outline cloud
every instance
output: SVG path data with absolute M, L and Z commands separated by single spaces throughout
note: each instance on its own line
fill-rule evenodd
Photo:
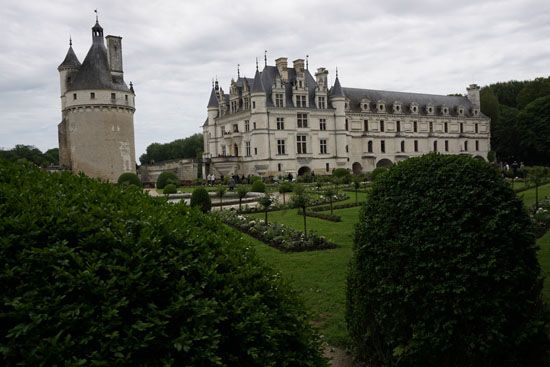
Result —
M 9 148 L 19 143 L 35 145 L 43 150 L 57 146 L 57 125 L 61 118 L 57 67 L 65 55 L 70 34 L 78 57 L 82 61 L 91 44 L 91 27 L 94 22 L 93 10 L 96 6 L 106 34 L 122 35 L 125 79 L 134 82 L 137 95 L 135 121 L 136 150 L 138 157 L 152 142 L 167 142 L 199 132 L 205 116 L 212 78 L 217 76 L 226 91 L 239 63 L 242 75 L 253 77 L 256 56 L 263 65 L 263 51 L 267 49 L 269 65 L 276 57 L 285 56 L 291 61 L 309 54 L 310 70 L 322 66 L 329 68 L 331 81 L 338 66 L 343 86 L 444 94 L 462 92 L 469 83 L 485 84 L 513 79 L 528 79 L 548 74 L 549 53 L 544 36 L 550 33 L 550 3 L 542 0 L 460 1 L 425 0 L 410 2 L 395 0 L 361 2 L 349 0 L 322 2 L 312 0 L 267 2 L 218 0 L 201 2 L 181 1 L 97 1 L 87 9 L 77 0 L 53 0 L 48 2 L 34 0 L 5 3 L 0 10 L 4 46 L 0 58 L 0 147 Z

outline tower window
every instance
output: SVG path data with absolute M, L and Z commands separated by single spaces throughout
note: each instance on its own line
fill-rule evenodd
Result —
M 465 141 L 464 144 L 464 151 L 468 151 L 468 141 Z
M 256 102 L 254 101 L 252 101 L 252 108 L 256 108 Z
M 429 122 L 429 132 L 432 133 L 433 131 L 433 122 Z
M 414 140 L 414 151 L 417 152 L 418 152 L 418 140 Z
M 254 149 L 254 154 L 257 155 L 258 151 L 256 147 Z
M 255 131 L 256 127 L 256 122 L 253 122 L 253 128 Z
M 384 120 L 380 120 L 379 130 L 380 132 L 384 132 L 385 131 Z
M 329 172 L 330 167 L 328 162 L 327 164 L 326 162 L 325 168 L 326 172 Z
M 463 123 L 460 123 L 460 133 L 463 133 L 464 132 Z
M 477 122 L 475 125 L 475 133 L 478 133 L 479 132 L 479 128 Z
M 448 153 L 449 149 L 449 141 L 447 140 L 445 140 L 445 151 L 447 151 Z
M 477 139 L 475 142 L 475 147 L 476 151 L 479 151 L 479 142 Z
M 401 130 L 401 128 L 400 121 L 396 121 L 396 132 L 400 132 Z
M 367 149 L 368 153 L 372 153 L 373 151 L 373 143 L 372 141 L 368 141 L 368 144 Z
M 433 151 L 436 152 L 437 152 L 438 147 L 437 146 L 437 141 L 434 141 L 433 144 Z
M 405 141 L 401 141 L 401 152 L 405 152 Z
M 386 141 L 382 140 L 381 139 L 380 146 L 381 153 L 385 153 L 385 142 Z
M 282 117 L 277 117 L 276 120 L 276 126 L 277 130 L 284 130 L 284 118 Z
M 95 93 L 93 92 L 90 93 L 90 98 L 93 99 L 95 99 Z
M 321 118 L 319 121 L 319 128 L 321 131 L 325 131 L 326 129 L 326 120 L 325 118 Z
M 73 93 L 73 100 L 77 100 L 77 93 Z
M 128 102 L 128 95 L 125 95 L 125 101 Z
M 444 124 L 444 132 L 447 133 L 448 133 L 448 124 L 446 121 Z
M 368 120 L 364 120 L 364 131 L 368 131 Z
M 114 100 L 116 99 L 116 93 L 111 93 L 111 99 Z
M 413 131 L 416 133 L 418 130 L 417 121 L 413 121 Z
M 349 128 L 348 119 L 345 119 L 345 130 L 347 131 Z
M 278 171 L 281 172 L 282 170 L 282 164 L 280 163 L 278 163 Z

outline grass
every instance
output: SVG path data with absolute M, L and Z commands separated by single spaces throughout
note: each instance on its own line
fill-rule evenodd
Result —
M 518 193 L 518 196 L 521 198 L 528 209 L 532 208 L 535 204 L 535 189 L 533 188 Z M 542 201 L 546 195 L 550 197 L 550 184 L 546 184 L 539 187 L 539 201 Z

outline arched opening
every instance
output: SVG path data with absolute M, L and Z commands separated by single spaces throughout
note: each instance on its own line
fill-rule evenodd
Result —
M 298 176 L 301 176 L 312 173 L 310 168 L 306 166 L 303 166 L 299 168 L 298 172 Z
M 354 162 L 352 166 L 352 170 L 355 175 L 357 175 L 361 173 L 362 171 L 362 165 L 358 162 Z
M 377 162 L 376 167 L 391 167 L 393 164 L 391 160 L 384 158 Z

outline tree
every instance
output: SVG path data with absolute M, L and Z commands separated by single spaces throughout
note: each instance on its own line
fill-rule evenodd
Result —
M 252 192 L 256 192 L 265 193 L 266 188 L 264 183 L 260 180 L 256 180 L 252 182 L 251 190 Z
M 541 97 L 550 96 L 550 77 L 548 78 L 537 78 L 533 80 L 526 83 L 519 93 L 517 97 L 517 105 L 519 109 L 522 109 L 532 102 Z
M 527 178 L 530 183 L 535 186 L 535 209 L 534 207 L 535 213 L 539 208 L 539 186 L 545 183 L 548 179 L 550 171 L 548 167 L 535 166 L 533 167 L 527 167 Z
M 324 192 L 325 198 L 326 196 L 329 200 L 330 208 L 330 214 L 333 215 L 333 203 L 334 197 L 337 193 L 337 191 L 335 188 L 328 186 Z
M 303 215 L 304 231 L 305 238 L 307 239 L 307 224 L 306 213 L 307 207 L 309 203 L 309 198 L 303 186 L 297 184 L 294 188 L 294 193 L 292 198 L 293 206 L 301 209 Z
M 174 172 L 166 171 L 160 174 L 157 179 L 156 186 L 159 189 L 164 189 L 164 188 L 167 184 L 171 183 L 177 186 L 179 184 L 179 180 L 177 176 Z
M 346 319 L 354 350 L 358 357 L 373 365 L 397 366 L 543 366 L 548 343 L 541 295 L 542 279 L 531 222 L 519 199 L 491 165 L 467 156 L 429 154 L 401 162 L 375 181 L 361 213 L 355 236 L 353 255 L 348 275 Z
M 244 185 L 240 185 L 237 189 L 237 193 L 239 200 L 239 211 L 241 211 L 241 209 L 242 199 L 246 197 L 248 193 L 248 190 L 246 186 Z
M 118 179 L 117 181 L 119 185 L 126 186 L 133 185 L 138 187 L 142 187 L 141 182 L 139 178 L 135 173 L 131 172 L 126 172 L 122 174 L 121 174 Z
M 190 207 L 197 207 L 204 213 L 208 213 L 211 209 L 212 203 L 208 191 L 202 187 L 198 187 L 193 191 L 190 202 Z
M 226 191 L 226 190 L 225 186 L 221 185 L 218 185 L 217 189 L 216 187 L 216 194 L 220 201 L 220 209 L 223 209 L 223 196 L 225 195 Z
M 266 194 L 264 196 L 260 197 L 258 201 L 261 206 L 263 207 L 265 214 L 265 223 L 268 224 L 268 211 L 273 202 L 273 200 L 270 195 Z
M 141 164 L 148 164 L 153 162 L 157 162 L 175 159 L 194 158 L 202 156 L 203 146 L 203 138 L 202 134 L 195 134 L 184 139 L 178 139 L 169 143 L 164 144 L 156 143 L 151 144 L 147 147 L 146 153 L 139 157 Z
M 358 191 L 360 187 L 360 181 L 357 177 L 353 182 L 355 194 L 355 204 L 358 205 Z
M 279 182 L 278 191 L 281 195 L 282 193 L 283 199 L 283 204 L 286 205 L 286 197 L 285 199 L 286 193 L 292 192 L 293 188 L 292 183 L 291 183 L 287 181 L 284 181 L 280 183 Z
M 528 104 L 518 115 L 518 122 L 520 133 L 520 145 L 522 149 L 523 157 L 522 161 L 526 162 L 527 164 L 548 165 L 550 161 L 550 95 L 548 96 L 539 98 Z

